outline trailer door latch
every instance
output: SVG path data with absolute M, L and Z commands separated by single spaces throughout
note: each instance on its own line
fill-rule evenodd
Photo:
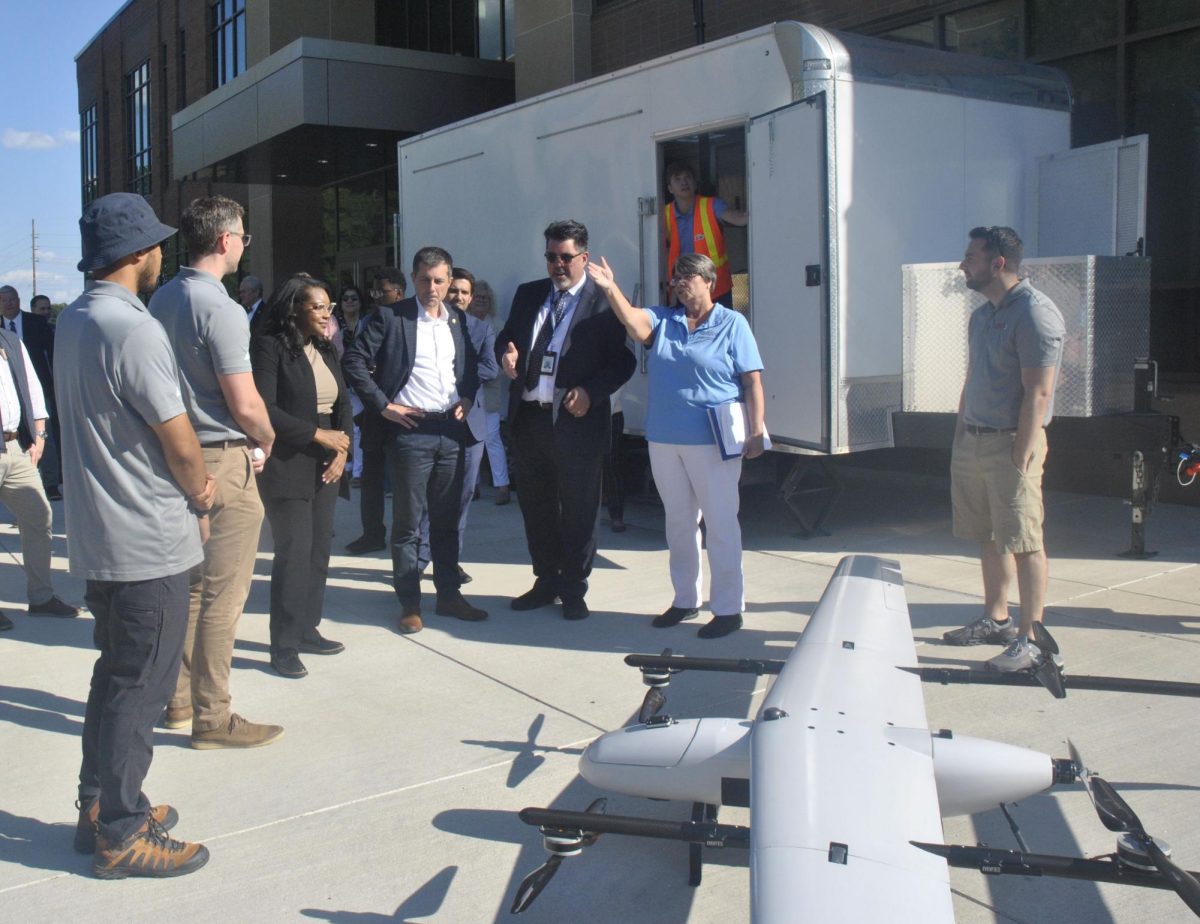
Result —
M 805 267 L 806 275 L 806 287 L 813 287 L 820 286 L 821 282 L 821 269 L 820 265 L 808 265 Z

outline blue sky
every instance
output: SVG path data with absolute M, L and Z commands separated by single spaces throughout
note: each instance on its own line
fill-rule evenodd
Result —
M 74 267 L 79 259 L 78 218 L 81 210 L 79 124 L 74 57 L 122 5 L 123 0 L 0 0 L 6 31 L 3 71 L 5 90 L 0 96 L 0 188 L 3 192 L 0 228 L 0 283 L 16 286 L 25 309 L 31 296 L 31 221 L 36 220 L 38 239 L 38 290 L 57 302 L 73 300 L 82 290 L 84 280 Z

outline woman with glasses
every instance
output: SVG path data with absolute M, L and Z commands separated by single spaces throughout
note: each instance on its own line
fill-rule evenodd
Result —
M 268 303 L 261 335 L 253 341 L 251 361 L 255 383 L 266 404 L 276 438 L 272 453 L 259 477 L 259 487 L 274 539 L 270 600 L 271 666 L 281 676 L 298 679 L 307 675 L 299 653 L 335 654 L 345 649 L 342 644 L 325 638 L 319 633 L 333 529 L 334 507 L 350 444 L 351 414 L 349 396 L 332 345 L 325 335 L 332 308 L 325 284 L 305 273 L 291 276 L 273 293 Z
M 678 305 L 642 309 L 632 306 L 617 287 L 612 270 L 604 259 L 588 264 L 588 271 L 633 340 L 647 346 L 648 394 L 646 433 L 653 476 L 664 506 L 674 598 L 671 606 L 653 621 L 654 627 L 665 628 L 698 616 L 702 590 L 700 518 L 705 521 L 711 582 L 710 609 L 714 618 L 697 632 L 701 638 L 719 638 L 741 628 L 744 594 L 738 488 L 742 456 L 725 460 L 712 425 L 710 410 L 735 402 L 744 402 L 747 429 L 743 457 L 755 458 L 764 452 L 765 427 L 760 355 L 748 324 L 741 314 L 713 301 L 717 270 L 710 257 L 695 253 L 678 256 L 672 281 Z

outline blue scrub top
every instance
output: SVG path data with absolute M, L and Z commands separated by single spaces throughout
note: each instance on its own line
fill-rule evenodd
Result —
M 703 324 L 694 331 L 689 331 L 683 307 L 656 306 L 644 309 L 649 314 L 654 333 L 648 349 L 648 405 L 646 427 L 648 440 L 661 443 L 692 445 L 713 444 L 715 440 L 708 414 L 708 408 L 742 398 L 741 374 L 763 370 L 762 361 L 754 338 L 744 315 L 717 303 Z

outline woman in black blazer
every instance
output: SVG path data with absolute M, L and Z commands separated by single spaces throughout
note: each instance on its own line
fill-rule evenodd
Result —
M 345 649 L 342 644 L 323 638 L 317 629 L 321 618 L 333 529 L 334 508 L 348 453 L 352 423 L 349 396 L 332 346 L 323 333 L 332 308 L 325 283 L 305 274 L 293 275 L 275 290 L 264 310 L 266 317 L 250 348 L 255 383 L 264 400 L 276 435 L 272 453 L 259 477 L 259 489 L 274 538 L 270 601 L 271 666 L 283 677 L 299 678 L 308 674 L 298 654 L 335 654 Z

